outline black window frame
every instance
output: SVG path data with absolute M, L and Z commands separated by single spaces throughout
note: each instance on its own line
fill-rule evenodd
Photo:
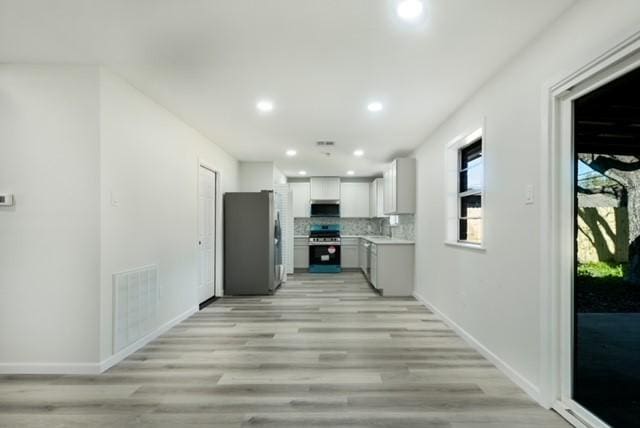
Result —
M 484 213 L 483 209 L 484 201 L 484 165 L 483 138 L 479 137 L 466 145 L 458 148 L 458 162 L 457 175 L 458 179 L 457 188 L 457 242 L 461 243 L 482 246 L 484 239 L 484 228 L 481 229 L 481 236 L 479 241 L 469 240 L 467 234 L 467 224 L 468 220 L 480 220 L 482 225 L 484 224 Z M 472 168 L 477 168 L 477 164 L 469 168 L 469 164 L 476 159 L 480 159 L 479 165 L 482 165 L 483 170 L 480 187 L 468 189 L 468 171 Z M 481 215 L 477 216 L 466 216 L 466 210 L 469 207 L 474 207 L 479 205 Z M 466 205 L 465 202 L 471 202 L 476 205 Z

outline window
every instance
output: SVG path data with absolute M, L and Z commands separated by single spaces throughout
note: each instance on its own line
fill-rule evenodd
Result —
M 481 138 L 459 150 L 459 170 L 458 175 L 459 179 L 458 202 L 459 212 L 458 241 L 478 244 L 482 243 L 482 190 L 483 172 L 482 149 L 482 140 Z
M 451 244 L 482 248 L 484 237 L 483 201 L 484 179 L 483 144 L 482 128 L 466 136 L 459 137 L 449 144 L 447 150 L 447 216 L 448 222 L 446 243 Z

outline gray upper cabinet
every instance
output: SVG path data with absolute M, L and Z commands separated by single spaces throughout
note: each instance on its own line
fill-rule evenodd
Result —
M 411 214 L 415 213 L 416 197 L 416 163 L 414 158 L 399 158 L 394 160 L 384 173 L 384 214 L 388 215 L 407 214 Z
M 289 183 L 290 189 L 292 193 L 293 203 L 293 216 L 296 218 L 310 217 L 310 186 L 309 182 L 293 182 Z
M 314 201 L 340 201 L 340 177 L 312 177 L 310 180 L 310 199 Z
M 370 182 L 352 180 L 344 181 L 336 177 L 311 177 L 308 182 L 297 181 L 289 183 L 293 198 L 293 214 L 295 218 L 310 218 L 310 202 L 315 201 L 339 201 L 341 206 L 341 217 L 350 218 L 379 218 L 386 217 L 386 205 L 389 201 L 385 198 L 385 194 L 390 191 L 385 187 L 391 182 L 382 178 L 378 178 Z M 385 178 L 391 170 L 385 172 Z M 405 198 L 401 194 L 399 198 Z
M 386 217 L 384 213 L 384 178 L 377 178 L 370 183 L 369 188 L 369 216 L 372 218 L 377 218 Z
M 370 217 L 370 200 L 369 183 L 365 182 L 342 182 L 340 186 L 341 188 L 341 194 L 340 211 L 341 217 L 350 218 L 366 218 Z

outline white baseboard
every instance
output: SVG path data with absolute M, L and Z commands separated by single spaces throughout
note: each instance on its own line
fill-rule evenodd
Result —
M 168 321 L 137 341 L 123 349 L 117 353 L 101 361 L 99 365 L 99 372 L 102 373 L 115 365 L 150 342 L 158 337 L 176 325 L 188 318 L 195 313 L 199 311 L 199 306 L 197 305 Z
M 0 363 L 0 374 L 37 374 L 41 375 L 56 374 L 85 375 L 97 374 L 100 372 L 98 363 Z
M 475 338 L 441 311 L 417 293 L 414 291 L 414 297 L 421 303 L 429 309 L 440 318 L 465 341 L 491 362 L 512 381 L 529 395 L 532 399 L 541 404 L 541 400 L 540 389 L 519 373 L 499 357 L 487 348 Z
M 93 375 L 101 373 L 113 366 L 141 348 L 153 340 L 198 311 L 198 306 L 196 305 L 178 316 L 155 329 L 155 330 L 119 352 L 105 359 L 99 363 L 0 363 L 0 374 L 60 374 Z

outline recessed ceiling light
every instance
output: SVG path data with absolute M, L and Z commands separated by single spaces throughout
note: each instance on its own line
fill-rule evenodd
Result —
M 364 155 L 364 151 L 360 149 L 358 149 L 353 152 L 354 157 L 355 156 L 360 157 Z
M 303 175 L 303 176 L 307 174 L 308 173 L 304 170 L 300 170 L 298 173 L 299 175 Z
M 381 102 L 375 101 L 374 102 L 370 102 L 367 106 L 367 109 L 371 112 L 378 112 L 382 110 L 383 109 L 383 105 Z
M 423 11 L 423 5 L 421 1 L 417 0 L 404 0 L 399 2 L 396 10 L 399 17 L 404 20 L 409 21 L 413 21 L 417 19 L 422 15 Z
M 290 149 L 286 151 L 286 155 L 290 157 L 292 157 L 296 155 L 297 153 L 297 151 L 292 149 Z
M 256 107 L 259 111 L 264 112 L 269 112 L 273 110 L 274 109 L 274 105 L 272 101 L 268 100 L 261 100 L 257 102 Z
M 350 171 L 347 171 L 347 175 L 353 175 L 356 173 L 352 170 L 348 170 Z

